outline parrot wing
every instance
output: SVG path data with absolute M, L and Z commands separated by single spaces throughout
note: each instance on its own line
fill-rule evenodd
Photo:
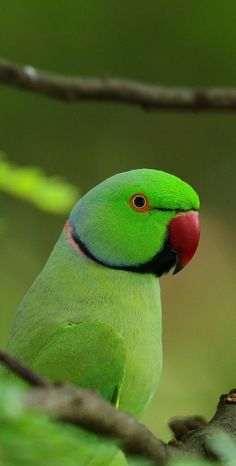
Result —
M 100 395 L 117 406 L 119 402 L 119 395 L 124 376 L 126 352 L 123 338 L 115 328 L 101 321 L 91 321 L 82 323 L 66 323 L 60 324 L 47 342 L 41 349 L 31 363 L 31 368 L 52 380 L 57 381 L 69 382 L 84 388 L 89 388 L 94 389 L 100 393 Z

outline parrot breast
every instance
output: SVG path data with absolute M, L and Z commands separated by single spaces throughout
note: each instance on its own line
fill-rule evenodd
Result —
M 89 259 L 72 244 L 67 230 L 62 233 L 45 267 L 24 298 L 17 311 L 16 317 L 7 346 L 8 351 L 36 370 L 38 369 L 35 362 L 40 356 L 40 352 L 49 345 L 55 328 L 59 328 L 69 322 L 81 324 L 88 322 L 98 322 L 108 324 L 123 338 L 125 349 L 125 358 L 124 377 L 120 384 L 119 407 L 137 417 L 141 416 L 145 408 L 156 390 L 160 376 L 162 364 L 162 332 L 160 295 L 159 282 L 153 274 L 142 274 L 108 268 Z M 93 351 L 103 353 L 103 338 L 97 340 Z M 93 353 L 88 362 L 88 381 L 89 371 L 93 369 Z M 80 370 L 80 356 L 78 360 L 78 375 Z M 74 380 L 73 373 L 70 380 Z M 68 375 L 66 380 L 70 382 Z

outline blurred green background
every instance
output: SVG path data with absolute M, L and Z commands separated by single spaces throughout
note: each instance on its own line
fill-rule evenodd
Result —
M 152 167 L 172 172 L 189 182 L 199 191 L 202 202 L 202 237 L 200 247 L 195 259 L 181 274 L 161 279 L 164 323 L 164 368 L 159 390 L 145 417 L 145 422 L 160 436 L 167 438 L 167 421 L 171 416 L 201 413 L 207 416 L 212 415 L 219 394 L 235 386 L 235 364 L 234 360 L 236 323 L 235 314 L 235 242 L 236 160 L 236 114 L 210 113 L 147 112 L 127 106 L 109 103 L 95 103 L 67 104 L 9 88 L 0 85 L 0 150 L 5 151 L 12 162 L 21 165 L 38 165 L 49 175 L 60 175 L 79 187 L 84 192 L 103 179 L 115 173 L 138 167 Z M 162 84 L 201 86 L 236 86 L 236 64 L 235 55 L 236 33 L 235 24 L 236 4 L 234 0 L 195 1 L 181 0 L 118 0 L 78 0 L 4 1 L 0 0 L 0 54 L 7 59 L 55 72 L 83 75 L 113 75 Z M 1 306 L 0 345 L 4 345 L 17 305 L 43 266 L 60 232 L 66 217 L 47 214 L 24 202 L 1 194 L 0 201 L 0 262 Z

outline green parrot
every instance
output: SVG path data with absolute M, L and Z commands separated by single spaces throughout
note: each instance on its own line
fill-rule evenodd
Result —
M 95 187 L 80 199 L 73 209 L 65 226 L 43 270 L 29 290 L 18 308 L 15 320 L 7 345 L 7 351 L 41 374 L 54 381 L 66 381 L 82 387 L 95 389 L 107 400 L 119 408 L 137 417 L 141 416 L 157 388 L 162 366 L 162 322 L 159 277 L 175 267 L 174 274 L 182 269 L 192 258 L 197 248 L 200 231 L 198 214 L 199 198 L 195 191 L 186 183 L 173 175 L 152 169 L 137 169 L 113 176 Z

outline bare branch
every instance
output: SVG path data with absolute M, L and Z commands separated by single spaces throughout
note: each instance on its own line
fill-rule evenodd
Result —
M 223 429 L 236 440 L 236 391 L 232 390 L 230 394 L 222 395 L 217 408 L 216 413 L 210 422 L 206 423 L 204 419 L 196 416 L 185 419 L 185 433 L 182 430 L 181 441 L 172 441 L 167 444 L 158 439 L 143 425 L 127 414 L 116 409 L 93 392 L 88 390 L 84 390 L 67 385 L 62 386 L 34 389 L 27 392 L 25 398 L 27 407 L 40 410 L 59 420 L 77 425 L 93 433 L 118 440 L 121 448 L 126 454 L 140 456 L 152 460 L 159 465 L 163 465 L 171 458 L 178 456 L 184 456 L 195 455 L 215 458 L 215 454 L 211 450 L 208 443 L 209 439 L 214 438 L 214 432 L 218 429 Z M 229 396 L 235 399 L 229 402 Z
M 70 385 L 62 384 L 54 384 L 49 382 L 25 366 L 7 353 L 0 351 L 0 362 L 22 378 L 36 388 L 26 391 L 25 398 L 25 402 L 27 407 L 38 411 L 45 412 L 53 418 L 79 426 L 93 433 L 115 439 L 119 441 L 121 449 L 126 453 L 132 455 L 136 455 L 157 461 L 160 466 L 166 461 L 166 447 L 164 443 L 156 438 L 144 425 L 140 424 L 133 418 L 127 414 L 114 408 L 112 405 L 104 400 L 93 391 L 76 388 Z
M 178 441 L 182 441 L 186 436 L 189 432 L 200 428 L 208 424 L 206 420 L 201 416 L 189 416 L 187 417 L 176 417 L 169 420 L 168 424 L 170 428 L 173 433 L 176 440 Z
M 187 433 L 185 437 L 186 438 L 182 438 L 183 445 L 185 451 L 191 451 L 206 457 L 211 457 L 214 459 L 216 458 L 215 454 L 209 446 L 209 439 L 214 438 L 214 432 L 217 430 L 224 430 L 228 434 L 236 441 L 236 389 L 232 389 L 228 394 L 221 395 L 215 414 L 211 420 L 207 425 L 203 425 L 197 429 Z M 179 442 L 177 446 L 181 445 Z
M 150 85 L 126 79 L 112 78 L 108 77 L 100 78 L 93 78 L 69 77 L 41 71 L 31 66 L 22 66 L 8 61 L 4 59 L 0 59 L 0 82 L 5 83 L 6 85 L 29 91 L 68 102 L 73 102 L 85 100 L 92 101 L 109 101 L 129 104 L 151 110 L 188 111 L 201 111 L 205 110 L 216 111 L 236 111 L 236 88 L 215 88 L 197 89 L 185 87 L 171 87 Z
M 14 373 L 21 377 L 24 380 L 32 386 L 43 387 L 47 387 L 52 384 L 38 374 L 34 373 L 32 370 L 25 366 L 6 352 L 0 351 L 0 363 L 1 363 L 8 368 Z
M 7 367 L 35 387 L 24 392 L 23 399 L 26 407 L 35 411 L 46 413 L 53 419 L 73 424 L 83 428 L 92 433 L 116 440 L 121 448 L 126 454 L 138 456 L 148 459 L 159 466 L 165 465 L 169 459 L 178 456 L 198 456 L 216 458 L 214 451 L 209 446 L 209 439 L 214 438 L 214 432 L 218 429 L 224 429 L 232 438 L 236 439 L 236 389 L 231 390 L 228 394 L 221 396 L 214 416 L 209 423 L 199 416 L 195 416 L 188 418 L 177 418 L 170 423 L 172 430 L 179 441 L 173 440 L 167 444 L 158 439 L 145 427 L 128 414 L 114 408 L 111 404 L 104 400 L 93 391 L 74 387 L 66 384 L 54 384 L 45 380 L 4 352 L 0 352 L 0 359 Z
M 123 412 L 114 408 L 112 405 L 101 398 L 95 392 L 73 387 L 69 385 L 63 385 L 46 388 L 46 390 L 41 388 L 31 390 L 26 393 L 25 398 L 27 407 L 45 412 L 56 419 L 79 426 L 93 433 L 109 438 L 116 439 L 125 454 L 139 456 L 153 460 L 161 465 L 166 462 L 168 454 L 166 446 L 163 442 L 158 439 L 143 425 L 137 422 L 134 418 Z

